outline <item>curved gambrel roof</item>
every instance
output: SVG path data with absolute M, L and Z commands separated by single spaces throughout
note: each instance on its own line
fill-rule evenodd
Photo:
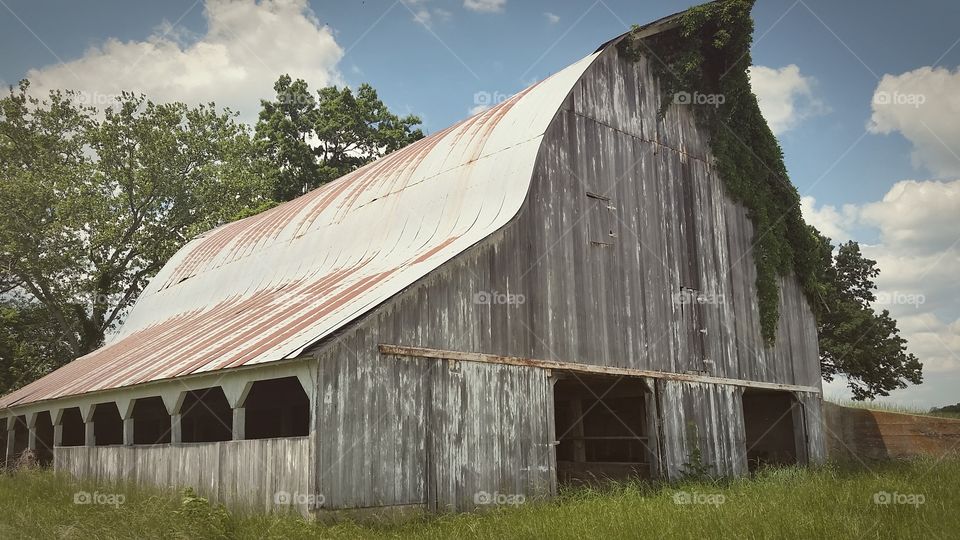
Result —
M 489 109 L 393 153 L 301 197 L 257 215 L 214 229 L 192 240 L 169 260 L 140 296 L 117 336 L 107 345 L 0 399 L 0 408 L 200 373 L 292 358 L 501 228 L 519 212 L 529 188 L 536 159 L 547 126 L 599 51 Z

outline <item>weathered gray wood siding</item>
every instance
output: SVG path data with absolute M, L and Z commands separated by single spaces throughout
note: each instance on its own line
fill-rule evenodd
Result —
M 553 407 L 550 381 L 546 370 L 508 366 L 412 359 L 377 359 L 375 335 L 362 329 L 344 336 L 320 355 L 319 399 L 316 463 L 316 489 L 324 498 L 323 510 L 412 506 L 443 510 L 473 509 L 478 496 L 497 493 L 531 498 L 555 493 L 552 425 Z
M 360 508 L 425 504 L 426 450 L 426 410 L 428 406 L 430 375 L 435 363 L 412 361 L 377 361 L 370 352 L 366 332 L 360 331 L 350 335 L 322 355 L 320 361 L 316 466 L 316 490 L 324 496 L 323 509 Z
M 431 466 L 428 475 L 428 497 L 431 509 L 452 510 L 471 508 L 478 504 L 488 504 L 500 497 L 522 496 L 527 499 L 555 494 L 554 446 L 550 443 L 554 440 L 550 422 L 545 422 L 543 418 L 553 418 L 552 383 L 544 370 L 512 366 L 489 365 L 464 362 L 453 364 L 442 362 L 433 373 L 434 384 L 428 416 L 428 436 L 430 443 Z
M 310 456 L 312 441 L 310 437 L 286 438 L 154 446 L 58 447 L 54 449 L 54 468 L 93 483 L 103 492 L 116 485 L 121 493 L 124 483 L 167 488 L 194 488 L 199 495 L 237 510 L 277 512 L 294 511 L 307 515 L 310 490 Z
M 661 380 L 657 382 L 657 397 L 661 421 L 661 460 L 662 472 L 671 480 L 679 479 L 688 468 L 694 466 L 695 448 L 700 450 L 700 465 L 707 467 L 710 473 L 723 476 L 735 476 L 747 472 L 747 456 L 745 450 L 745 432 L 742 410 L 742 389 L 731 386 Z
M 524 475 L 523 467 L 554 467 L 552 459 L 526 462 L 514 454 L 510 463 L 466 467 L 470 437 L 485 441 L 517 439 L 518 448 L 534 448 L 553 425 L 551 393 L 535 391 L 518 395 L 517 409 L 529 411 L 530 429 L 513 428 L 489 404 L 501 400 L 501 386 L 485 380 L 472 368 L 460 368 L 463 378 L 448 376 L 441 362 L 382 357 L 375 348 L 381 343 L 675 372 L 704 371 L 714 376 L 813 386 L 820 385 L 816 330 L 812 314 L 794 278 L 782 278 L 777 345 L 766 348 L 760 334 L 752 245 L 754 230 L 744 208 L 729 199 L 711 164 L 708 147 L 689 110 L 674 106 L 663 122 L 657 123 L 658 93 L 646 62 L 624 62 L 611 47 L 588 69 L 545 134 L 526 203 L 509 224 L 317 346 L 323 378 L 318 436 L 318 486 L 336 506 L 412 504 L 436 493 L 436 506 L 462 508 L 471 489 L 499 485 L 504 470 Z M 732 473 L 743 471 L 743 462 L 730 451 L 743 429 L 737 393 L 728 387 L 671 384 L 665 387 L 664 421 L 666 468 L 674 471 L 687 460 L 683 421 L 701 422 L 704 454 Z M 441 446 L 424 445 L 430 430 L 421 419 L 440 410 L 451 419 L 460 415 L 479 431 Z M 449 467 L 453 484 L 439 484 L 429 471 L 438 466 Z M 511 479 L 526 496 L 539 491 L 540 480 L 524 482 Z M 685 302 L 683 288 L 697 290 L 708 302 Z M 527 385 L 542 379 L 542 371 L 530 368 Z M 810 416 L 820 414 L 811 403 Z

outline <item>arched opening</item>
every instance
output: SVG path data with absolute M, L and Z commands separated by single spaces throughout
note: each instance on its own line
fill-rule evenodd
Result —
M 49 411 L 44 411 L 38 414 L 35 425 L 36 437 L 36 455 L 38 462 L 41 466 L 49 466 L 53 460 L 54 429 L 51 415 Z
M 134 444 L 141 445 L 162 444 L 171 443 L 171 419 L 161 397 L 153 397 L 136 399 L 133 409 L 134 435 Z
M 752 472 L 765 465 L 789 465 L 798 463 L 797 439 L 801 433 L 796 430 L 794 416 L 799 406 L 790 392 L 769 390 L 748 389 L 744 391 L 742 400 L 743 406 L 746 452 L 749 470 Z
M 232 440 L 232 411 L 221 387 L 214 387 L 186 392 L 181 409 L 182 413 L 181 425 L 183 442 L 210 442 Z
M 61 416 L 61 446 L 83 446 L 85 443 L 85 428 L 81 412 L 78 407 L 70 408 L 64 410 Z
M 93 411 L 94 432 L 94 442 L 96 446 L 123 445 L 123 421 L 116 403 L 112 402 L 96 404 Z
M 28 442 L 29 431 L 25 416 L 21 415 L 15 417 L 15 427 L 13 433 L 14 438 L 13 453 L 9 456 L 12 461 L 11 465 L 15 465 L 20 456 L 28 447 L 29 441 Z
M 280 437 L 305 436 L 309 434 L 310 400 L 296 376 L 254 382 L 244 403 L 245 411 L 245 439 L 258 439 Z

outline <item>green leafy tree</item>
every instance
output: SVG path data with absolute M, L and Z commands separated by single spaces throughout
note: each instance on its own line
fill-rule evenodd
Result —
M 858 244 L 852 241 L 839 245 L 835 251 L 829 240 L 813 230 L 820 241 L 821 264 L 819 271 L 821 289 L 817 312 L 822 377 L 829 381 L 838 375 L 845 374 L 854 399 L 863 400 L 888 395 L 891 390 L 905 388 L 908 383 L 918 384 L 922 383 L 922 363 L 912 354 L 907 352 L 906 341 L 900 334 L 895 320 L 891 318 L 888 310 L 876 311 L 870 304 L 876 300 L 874 279 L 880 274 L 875 262 L 863 256 Z
M 401 117 L 391 112 L 379 98 L 375 88 L 363 83 L 355 94 L 350 88 L 326 87 L 312 94 L 303 80 L 292 80 L 289 75 L 282 75 L 275 84 L 275 100 L 261 100 L 261 110 L 256 128 L 256 139 L 278 170 L 273 196 L 276 201 L 290 200 L 423 137 L 423 132 L 415 127 L 422 121 L 412 114 Z
M 0 305 L 5 311 L 2 331 L 24 336 L 21 346 L 2 349 L 5 365 L 23 356 L 23 365 L 39 362 L 26 353 L 43 348 L 25 341 L 48 338 L 57 354 L 52 356 L 54 365 L 92 351 L 103 343 L 105 334 L 115 327 L 149 280 L 178 248 L 199 232 L 211 228 L 266 200 L 272 183 L 270 163 L 259 157 L 248 127 L 235 121 L 235 113 L 217 110 L 212 104 L 191 108 L 181 103 L 155 104 L 144 97 L 125 93 L 103 111 L 77 105 L 71 93 L 52 92 L 44 101 L 30 95 L 27 80 L 0 100 L 0 223 Z M 40 363 L 44 371 L 57 366 Z

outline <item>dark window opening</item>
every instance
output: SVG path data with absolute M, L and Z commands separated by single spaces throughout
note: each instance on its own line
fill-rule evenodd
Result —
M 61 446 L 83 446 L 85 443 L 85 427 L 80 409 L 75 407 L 64 410 L 61 417 Z
M 593 377 L 580 376 L 561 379 L 554 386 L 556 433 L 558 444 L 556 448 L 558 479 L 561 483 L 593 483 L 599 481 L 632 478 L 649 478 L 652 457 L 647 426 L 646 388 L 640 380 L 627 378 Z
M 799 407 L 791 393 L 783 391 L 759 390 L 747 389 L 743 395 L 743 405 L 746 451 L 749 470 L 752 472 L 763 466 L 772 465 L 776 466 L 796 464 L 798 462 L 797 441 L 798 433 L 793 419 Z
M 36 437 L 36 456 L 38 464 L 42 466 L 48 466 L 53 463 L 54 429 L 51 415 L 49 411 L 44 411 L 38 414 L 35 425 Z
M 25 416 L 20 416 L 15 417 L 14 432 L 13 431 L 14 440 L 13 453 L 10 457 L 13 464 L 15 464 L 23 452 L 28 449 L 29 441 L 28 442 L 29 431 Z
M 161 397 L 140 398 L 135 401 L 133 409 L 134 435 L 134 444 L 141 445 L 162 444 L 171 443 L 171 419 Z
M 296 376 L 254 382 L 244 403 L 245 411 L 245 438 L 252 439 L 299 436 L 305 436 L 309 433 L 310 401 Z
M 123 445 L 123 421 L 116 403 L 115 402 L 95 404 L 93 415 L 94 429 L 94 442 L 96 446 Z
M 183 442 L 205 442 L 226 441 L 232 439 L 232 411 L 221 387 L 203 389 L 187 392 L 183 400 L 181 425 Z

